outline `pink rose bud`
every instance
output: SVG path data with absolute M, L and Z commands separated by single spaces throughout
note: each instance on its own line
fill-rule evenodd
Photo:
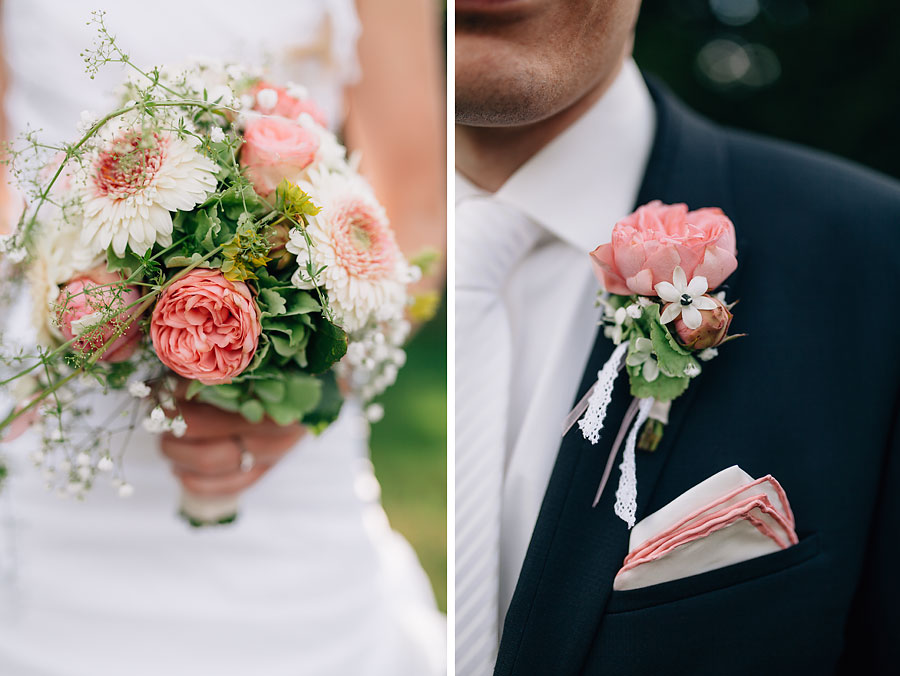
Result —
M 240 162 L 258 194 L 265 196 L 271 194 L 284 177 L 292 179 L 314 161 L 319 145 L 318 137 L 313 132 L 292 121 L 279 117 L 265 117 L 251 120 L 246 124 L 244 135 L 244 145 L 241 151 Z
M 688 328 L 681 318 L 674 321 L 674 328 L 680 342 L 687 347 L 694 350 L 701 350 L 717 346 L 725 340 L 733 316 L 723 302 L 717 298 L 709 296 L 717 304 L 713 310 L 701 310 L 702 321 L 699 327 L 695 329 Z
M 126 310 L 140 299 L 140 294 L 136 288 L 116 283 L 122 281 L 122 276 L 99 267 L 69 282 L 64 286 L 57 299 L 60 329 L 66 341 L 79 337 L 73 344 L 73 349 L 88 354 L 95 352 L 105 345 L 126 326 L 124 330 L 104 351 L 99 360 L 112 363 L 124 361 L 130 358 L 137 348 L 141 337 L 137 319 L 134 315 L 134 308 Z
M 163 292 L 153 312 L 150 327 L 151 340 L 160 360 L 177 374 L 189 379 L 195 379 L 206 385 L 226 384 L 246 369 L 256 351 L 261 329 L 259 311 L 249 288 L 242 282 L 230 282 L 217 270 L 195 269 L 173 283 Z

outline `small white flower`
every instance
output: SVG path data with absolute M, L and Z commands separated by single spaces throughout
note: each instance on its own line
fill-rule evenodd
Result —
M 304 100 L 309 98 L 309 93 L 307 88 L 303 86 L 289 81 L 286 87 L 286 93 L 290 96 L 299 100 Z
M 256 93 L 256 101 L 262 111 L 267 111 L 272 109 L 278 104 L 278 93 L 273 89 L 269 88 L 265 88 Z
M 160 406 L 156 406 L 151 412 L 149 417 L 143 420 L 142 424 L 145 430 L 152 433 L 158 433 L 166 431 L 168 429 L 167 420 L 164 411 Z
M 84 467 L 90 465 L 91 461 L 91 458 L 89 454 L 84 452 L 80 452 L 76 457 L 75 461 L 77 466 Z
M 72 331 L 75 336 L 79 336 L 87 331 L 92 329 L 104 321 L 104 314 L 101 312 L 94 312 L 73 320 L 70 325 Z
M 256 100 L 253 96 L 248 94 L 244 94 L 238 98 L 240 108 L 244 110 L 251 110 L 254 105 Z
M 684 270 L 680 266 L 676 266 L 673 273 L 673 283 L 665 282 L 660 282 L 655 288 L 660 298 L 667 303 L 661 315 L 661 324 L 667 324 L 675 320 L 680 316 L 689 329 L 696 329 L 702 324 L 701 310 L 711 310 L 716 308 L 715 302 L 710 298 L 705 296 L 708 289 L 708 284 L 706 278 L 702 276 L 696 276 L 688 283 Z
M 77 471 L 78 476 L 84 481 L 88 480 L 91 475 L 91 468 L 84 466 L 78 468 Z
M 614 310 L 607 304 L 604 312 L 606 325 L 604 329 L 604 335 L 608 338 L 612 340 L 614 344 L 619 345 L 622 341 L 624 333 L 624 326 L 628 316 L 627 312 L 624 307 L 620 307 Z
M 114 468 L 114 464 L 112 459 L 108 456 L 104 456 L 98 461 L 97 465 L 97 469 L 102 472 L 109 472 Z
M 686 365 L 684 369 L 684 373 L 688 378 L 693 378 L 700 374 L 701 370 L 698 365 L 692 362 Z
M 638 337 L 635 342 L 634 349 L 626 359 L 627 366 L 635 366 L 642 365 L 642 377 L 648 382 L 652 382 L 656 380 L 659 374 L 659 368 L 658 363 L 654 357 L 652 351 L 652 341 L 644 337 Z
M 86 133 L 99 119 L 95 112 L 87 110 L 83 110 L 80 115 L 80 119 L 77 128 L 80 133 Z
M 127 483 L 122 483 L 118 488 L 118 496 L 121 498 L 128 498 L 132 496 L 134 492 L 134 488 L 131 484 Z
M 225 140 L 225 134 L 223 130 L 217 126 L 213 126 L 210 132 L 210 139 L 213 143 L 217 143 L 221 142 Z
M 179 438 L 184 436 L 186 432 L 187 428 L 187 424 L 182 416 L 178 416 L 171 420 L 170 428 L 174 436 Z
M 151 389 L 147 384 L 141 381 L 134 381 L 129 383 L 128 390 L 130 395 L 136 398 L 144 398 L 150 395 Z
M 711 347 L 703 350 L 698 353 L 697 356 L 700 360 L 705 361 L 709 361 L 718 356 L 718 348 Z
M 384 415 L 384 409 L 382 405 L 377 403 L 372 403 L 365 410 L 366 419 L 371 423 L 376 423 L 383 419 Z
M 641 317 L 642 311 L 641 306 L 637 304 L 630 304 L 626 309 L 627 316 L 633 319 L 637 319 Z
M 174 398 L 170 392 L 161 392 L 159 396 L 160 405 L 167 410 L 174 410 L 176 407 Z

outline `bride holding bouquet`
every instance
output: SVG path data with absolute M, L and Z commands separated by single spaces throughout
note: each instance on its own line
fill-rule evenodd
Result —
M 41 441 L 31 432 L 4 448 L 12 474 L 0 497 L 0 673 L 18 676 L 141 673 L 436 675 L 444 670 L 445 627 L 412 549 L 387 524 L 368 457 L 367 424 L 357 397 L 350 393 L 334 423 L 325 413 L 302 415 L 260 386 L 265 382 L 284 393 L 282 375 L 262 354 L 240 349 L 270 341 L 283 369 L 307 367 L 307 356 L 289 362 L 295 343 L 266 334 L 286 327 L 261 316 L 323 312 L 305 322 L 310 330 L 339 324 L 352 333 L 354 317 L 335 286 L 321 306 L 312 300 L 316 274 L 337 275 L 338 265 L 318 265 L 309 239 L 301 241 L 297 232 L 315 234 L 315 209 L 304 211 L 298 185 L 280 183 L 267 152 L 276 131 L 260 123 L 258 142 L 244 129 L 240 171 L 282 216 L 260 204 L 255 216 L 276 226 L 286 213 L 313 225 L 284 231 L 281 247 L 297 259 L 300 281 L 284 287 L 272 249 L 254 258 L 244 217 L 235 218 L 233 238 L 217 244 L 211 227 L 208 255 L 166 255 L 168 274 L 147 326 L 159 360 L 197 385 L 172 385 L 178 416 L 157 407 L 141 426 L 113 421 L 101 433 L 124 448 L 123 460 L 100 457 L 96 471 L 115 471 L 116 489 L 98 483 L 79 504 L 47 493 L 48 478 L 32 466 Z M 265 82 L 243 92 L 246 105 L 271 115 L 308 120 L 321 156 L 339 147 L 324 127 L 344 128 L 349 147 L 363 151 L 362 171 L 387 209 L 400 247 L 408 254 L 442 241 L 442 135 L 438 115 L 436 25 L 428 2 L 327 0 L 157 3 L 115 3 L 106 24 L 128 63 L 156 66 L 200 56 L 211 61 L 265 65 Z M 8 78 L 4 92 L 7 139 L 32 129 L 54 142 L 79 138 L 75 127 L 83 110 L 86 125 L 113 107 L 123 76 L 103 39 L 84 61 L 79 55 L 94 37 L 88 2 L 4 1 L 3 36 Z M 96 228 L 91 235 L 108 254 L 101 269 L 84 270 L 63 255 L 57 264 L 78 270 L 82 277 L 68 284 L 59 323 L 62 338 L 87 351 L 97 289 L 119 289 L 111 304 L 131 302 L 133 268 L 147 265 L 154 242 L 140 223 L 123 235 L 105 231 L 99 194 L 122 188 L 120 150 L 113 150 L 92 180 L 104 183 L 83 206 Z M 185 303 L 214 317 L 223 302 L 240 325 L 218 331 L 215 363 L 198 364 L 178 333 Z M 215 189 L 217 167 L 198 153 L 179 167 L 196 179 L 176 198 L 175 234 L 186 232 L 195 208 Z M 136 320 L 89 345 L 113 364 L 131 358 L 138 331 Z M 105 410 L 148 395 L 149 385 L 133 379 L 128 391 L 99 397 Z M 229 526 L 192 529 L 174 515 L 176 503 L 196 523 L 232 520 L 239 495 L 241 515 Z M 287 389 L 301 399 L 311 377 L 287 373 Z M 258 400 L 227 381 L 241 374 L 254 377 Z M 85 476 L 84 488 L 96 468 L 79 454 L 69 472 Z M 328 182 L 312 176 L 309 197 L 328 201 Z M 27 345 L 27 308 L 8 330 Z M 167 245 L 174 225 L 155 221 L 155 245 Z M 221 128 L 208 130 L 210 148 L 225 141 Z M 141 149 L 143 141 L 124 134 L 118 141 Z M 317 437 L 308 430 L 313 420 L 325 430 Z M 252 280 L 260 298 L 255 301 L 244 280 Z M 286 309 L 292 298 L 307 309 Z M 381 235 L 351 230 L 352 237 Z M 226 190 L 218 207 L 227 211 Z M 236 349 L 224 344 L 237 335 Z

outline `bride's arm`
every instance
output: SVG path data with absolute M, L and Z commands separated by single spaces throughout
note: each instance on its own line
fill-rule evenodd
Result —
M 444 65 L 440 41 L 438 6 L 433 0 L 356 0 L 363 29 L 358 47 L 363 79 L 349 90 L 346 135 L 349 147 L 362 151 L 362 170 L 373 184 L 390 217 L 401 248 L 407 256 L 414 256 L 429 246 L 443 252 L 446 246 L 446 139 L 444 117 Z M 442 282 L 441 275 L 435 275 L 422 283 L 436 289 Z

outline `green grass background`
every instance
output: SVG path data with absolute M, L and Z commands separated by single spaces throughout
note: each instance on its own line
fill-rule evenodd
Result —
M 380 399 L 385 409 L 385 418 L 372 427 L 371 450 L 376 474 L 381 484 L 383 504 L 393 528 L 403 534 L 415 549 L 431 581 L 440 608 L 446 612 L 447 538 L 447 372 L 446 311 L 443 306 L 437 316 L 417 333 L 407 348 L 408 360 L 395 385 Z

